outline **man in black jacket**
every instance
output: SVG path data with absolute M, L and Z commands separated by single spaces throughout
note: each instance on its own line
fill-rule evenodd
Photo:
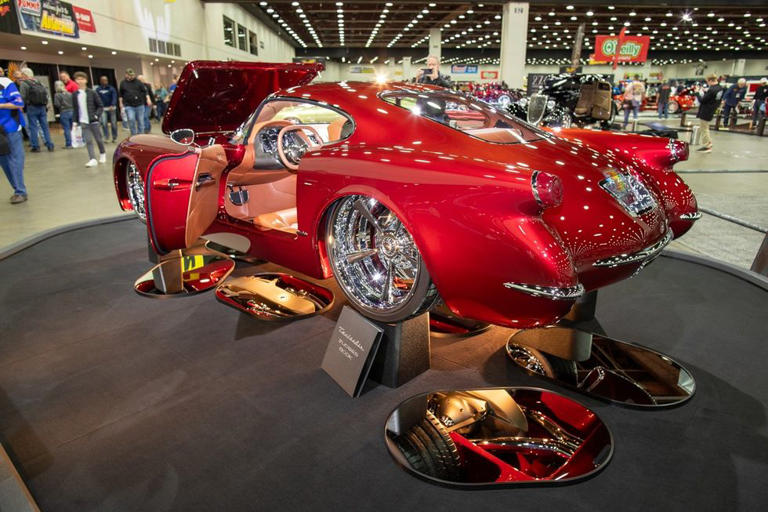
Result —
M 713 118 L 717 109 L 722 101 L 723 89 L 719 84 L 717 75 L 712 74 L 707 77 L 707 83 L 709 87 L 703 95 L 699 92 L 699 97 L 700 105 L 697 117 L 700 121 L 700 133 L 702 146 L 697 150 L 701 152 L 712 152 L 712 142 L 709 130 L 709 125 Z
M 451 82 L 449 77 L 440 73 L 439 68 L 440 63 L 437 57 L 433 56 L 429 56 L 426 61 L 426 68 L 421 70 L 417 78 L 417 83 L 435 85 L 451 89 Z
M 88 77 L 84 72 L 76 72 L 73 77 L 80 88 L 73 95 L 73 119 L 75 126 L 80 126 L 90 159 L 84 166 L 93 167 L 106 162 L 105 150 L 101 134 L 100 123 L 103 110 L 103 105 L 99 94 L 87 87 Z M 96 140 L 100 153 L 99 161 L 97 162 L 93 146 L 94 139 Z

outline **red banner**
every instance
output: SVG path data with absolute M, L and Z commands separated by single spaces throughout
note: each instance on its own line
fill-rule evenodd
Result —
M 481 79 L 498 79 L 499 72 L 497 71 L 481 71 Z
M 93 19 L 93 16 L 90 10 L 81 8 L 73 5 L 72 8 L 75 14 L 77 23 L 80 30 L 95 33 L 96 31 L 95 23 Z
M 647 59 L 647 55 L 651 39 L 647 36 L 602 36 L 598 35 L 595 39 L 595 47 L 594 60 L 598 62 L 645 62 Z M 617 47 L 619 50 L 617 56 Z

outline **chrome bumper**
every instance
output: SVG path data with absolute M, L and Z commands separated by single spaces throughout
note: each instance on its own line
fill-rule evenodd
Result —
M 667 244 L 671 243 L 673 236 L 672 230 L 668 230 L 661 240 L 650 246 L 634 253 L 628 254 L 622 254 L 608 258 L 599 260 L 593 263 L 593 267 L 606 267 L 611 268 L 632 263 L 641 262 L 648 263 L 657 257 Z
M 506 288 L 524 292 L 535 297 L 541 297 L 553 300 L 574 300 L 582 296 L 585 292 L 583 285 L 579 284 L 571 287 L 555 287 L 525 284 L 519 283 L 506 282 L 502 284 Z

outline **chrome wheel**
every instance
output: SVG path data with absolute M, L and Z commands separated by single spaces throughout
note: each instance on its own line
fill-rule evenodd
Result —
M 400 321 L 424 312 L 433 304 L 437 294 L 418 250 L 410 234 L 399 219 L 386 207 L 374 199 L 363 196 L 349 196 L 337 203 L 330 216 L 327 232 L 327 246 L 334 273 L 337 281 L 350 302 L 365 315 L 379 321 L 390 322 Z
M 677 113 L 679 110 L 679 104 L 678 102 L 673 100 L 668 103 L 668 105 L 667 109 L 668 113 L 673 114 Z
M 144 192 L 144 185 L 142 177 L 138 169 L 134 163 L 129 162 L 126 168 L 126 188 L 128 197 L 133 209 L 136 213 L 138 217 L 142 222 L 146 222 L 146 216 Z

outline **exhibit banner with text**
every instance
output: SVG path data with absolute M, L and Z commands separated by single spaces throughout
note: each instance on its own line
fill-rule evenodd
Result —
M 63 1 L 55 0 L 18 0 L 18 12 L 20 25 L 23 30 L 48 33 L 73 38 L 79 38 L 79 29 L 75 13 L 71 4 Z
M 607 36 L 599 35 L 595 37 L 595 52 L 591 59 L 596 62 L 617 62 L 621 63 L 634 62 L 645 62 L 647 59 L 647 55 L 651 39 L 647 36 L 626 36 L 621 34 L 618 36 Z

